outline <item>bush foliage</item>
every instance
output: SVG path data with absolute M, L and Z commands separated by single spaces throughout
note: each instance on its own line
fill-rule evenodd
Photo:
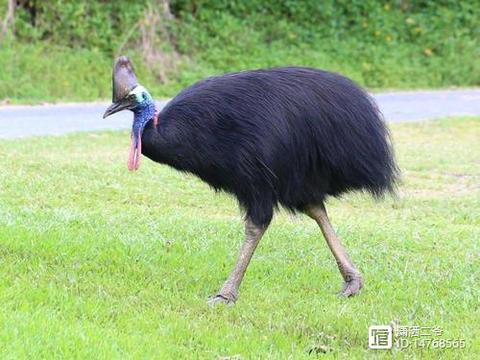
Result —
M 91 99 L 109 97 L 110 60 L 120 53 L 126 53 L 134 58 L 147 86 L 154 89 L 156 96 L 171 96 L 179 89 L 204 76 L 250 68 L 289 65 L 305 65 L 341 72 L 370 88 L 406 88 L 480 85 L 480 29 L 477 25 L 480 1 L 418 0 L 376 1 L 372 0 L 308 0 L 304 1 L 284 0 L 271 1 L 259 0 L 173 0 L 166 13 L 165 0 L 116 1 L 56 0 L 44 1 L 20 0 L 16 10 L 13 34 L 4 38 L 0 51 L 0 98 L 11 98 L 20 100 Z M 145 46 L 158 48 L 161 56 L 153 58 L 162 65 L 162 59 L 170 53 L 176 53 L 175 64 L 167 76 L 158 76 L 158 69 L 145 59 Z M 157 31 L 158 41 L 145 41 L 146 14 L 158 16 L 161 31 Z M 165 59 L 165 68 L 172 67 Z

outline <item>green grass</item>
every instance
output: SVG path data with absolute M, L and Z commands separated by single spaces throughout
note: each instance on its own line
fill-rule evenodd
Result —
M 424 54 L 425 47 L 400 43 L 363 44 L 357 40 L 288 46 L 280 41 L 264 46 L 257 35 L 252 34 L 244 48 L 238 49 L 236 39 L 225 45 L 217 44 L 219 50 L 207 50 L 185 55 L 177 64 L 177 70 L 171 74 L 166 82 L 161 82 L 152 71 L 148 69 L 136 50 L 123 51 L 134 60 L 140 82 L 146 86 L 156 98 L 166 98 L 174 96 L 182 89 L 205 77 L 250 69 L 293 65 L 313 67 L 341 73 L 373 91 L 461 87 L 472 87 L 480 85 L 480 62 L 472 60 L 463 64 L 464 59 L 476 59 L 479 55 L 479 48 L 475 42 L 463 44 L 462 52 L 466 57 L 459 57 L 457 47 L 445 54 L 428 56 Z M 65 102 L 106 100 L 111 98 L 111 75 L 112 57 L 94 49 L 76 49 L 44 43 L 29 44 L 18 43 L 0 47 L 0 96 L 0 104 L 36 104 L 46 102 Z
M 480 162 L 480 119 L 452 119 L 435 122 L 394 125 L 392 129 L 403 177 L 398 199 L 376 202 L 358 193 L 327 203 L 334 224 L 367 281 L 361 295 L 348 300 L 335 296 L 341 285 L 339 273 L 315 223 L 304 216 L 292 216 L 283 212 L 277 216 L 260 244 L 242 286 L 239 302 L 233 307 L 207 307 L 206 298 L 217 291 L 233 265 L 244 232 L 235 200 L 223 194 L 216 195 L 197 179 L 145 160 L 138 173 L 127 173 L 126 160 L 129 137 L 127 133 L 101 133 L 0 141 L 0 269 L 0 358 L 137 358 L 213 358 L 238 355 L 243 358 L 285 358 L 348 357 L 362 359 L 369 355 L 391 355 L 367 349 L 367 326 L 397 321 L 404 325 L 440 326 L 444 329 L 443 339 L 466 339 L 466 350 L 395 350 L 392 354 L 436 358 L 473 358 L 480 353 L 479 306 L 480 250 Z M 309 350 L 326 349 L 327 354 L 309 354 Z

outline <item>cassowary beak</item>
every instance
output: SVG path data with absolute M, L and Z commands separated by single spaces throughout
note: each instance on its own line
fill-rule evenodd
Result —
M 125 56 L 121 56 L 115 61 L 112 74 L 112 91 L 113 89 L 112 104 L 107 109 L 103 117 L 103 119 L 115 113 L 126 109 L 130 109 L 134 105 L 130 99 L 129 101 L 128 95 L 138 84 L 136 76 L 131 61 Z
M 103 116 L 103 119 L 120 111 L 130 109 L 133 104 L 130 103 L 132 102 L 126 101 L 121 101 L 119 102 L 113 103 L 108 107 Z

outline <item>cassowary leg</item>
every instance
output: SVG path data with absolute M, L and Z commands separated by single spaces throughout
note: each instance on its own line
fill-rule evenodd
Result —
M 348 297 L 357 294 L 363 286 L 363 281 L 360 273 L 349 258 L 347 253 L 340 240 L 337 236 L 329 220 L 324 204 L 319 205 L 307 208 L 306 213 L 308 215 L 317 222 L 326 240 L 329 247 L 335 258 L 342 276 L 345 281 L 344 289 L 340 293 L 340 295 Z
M 251 220 L 247 218 L 245 226 L 245 240 L 241 248 L 240 253 L 235 266 L 229 277 L 217 295 L 210 297 L 209 304 L 213 305 L 220 303 L 233 304 L 237 300 L 239 288 L 249 263 L 260 240 L 268 225 L 263 227 L 255 225 Z

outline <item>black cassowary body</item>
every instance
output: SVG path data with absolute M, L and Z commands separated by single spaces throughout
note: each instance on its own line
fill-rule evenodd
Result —
M 184 90 L 168 103 L 158 115 L 158 121 L 150 104 L 154 103 L 147 91 L 137 83 L 132 67 L 127 58 L 121 57 L 114 67 L 114 103 L 105 115 L 127 108 L 136 113 L 132 134 L 132 148 L 139 145 L 141 153 L 153 160 L 196 175 L 216 189 L 228 192 L 235 196 L 246 213 L 246 240 L 236 267 L 222 289 L 211 301 L 235 302 L 239 286 L 253 251 L 271 220 L 275 208 L 280 205 L 290 210 L 306 213 L 318 222 L 336 259 L 346 283 L 343 295 L 354 295 L 362 286 L 362 279 L 331 227 L 323 204 L 326 197 L 339 195 L 352 190 L 365 190 L 377 197 L 393 190 L 397 172 L 386 126 L 375 104 L 368 94 L 348 79 L 338 74 L 309 68 L 289 67 L 239 72 L 203 80 Z

